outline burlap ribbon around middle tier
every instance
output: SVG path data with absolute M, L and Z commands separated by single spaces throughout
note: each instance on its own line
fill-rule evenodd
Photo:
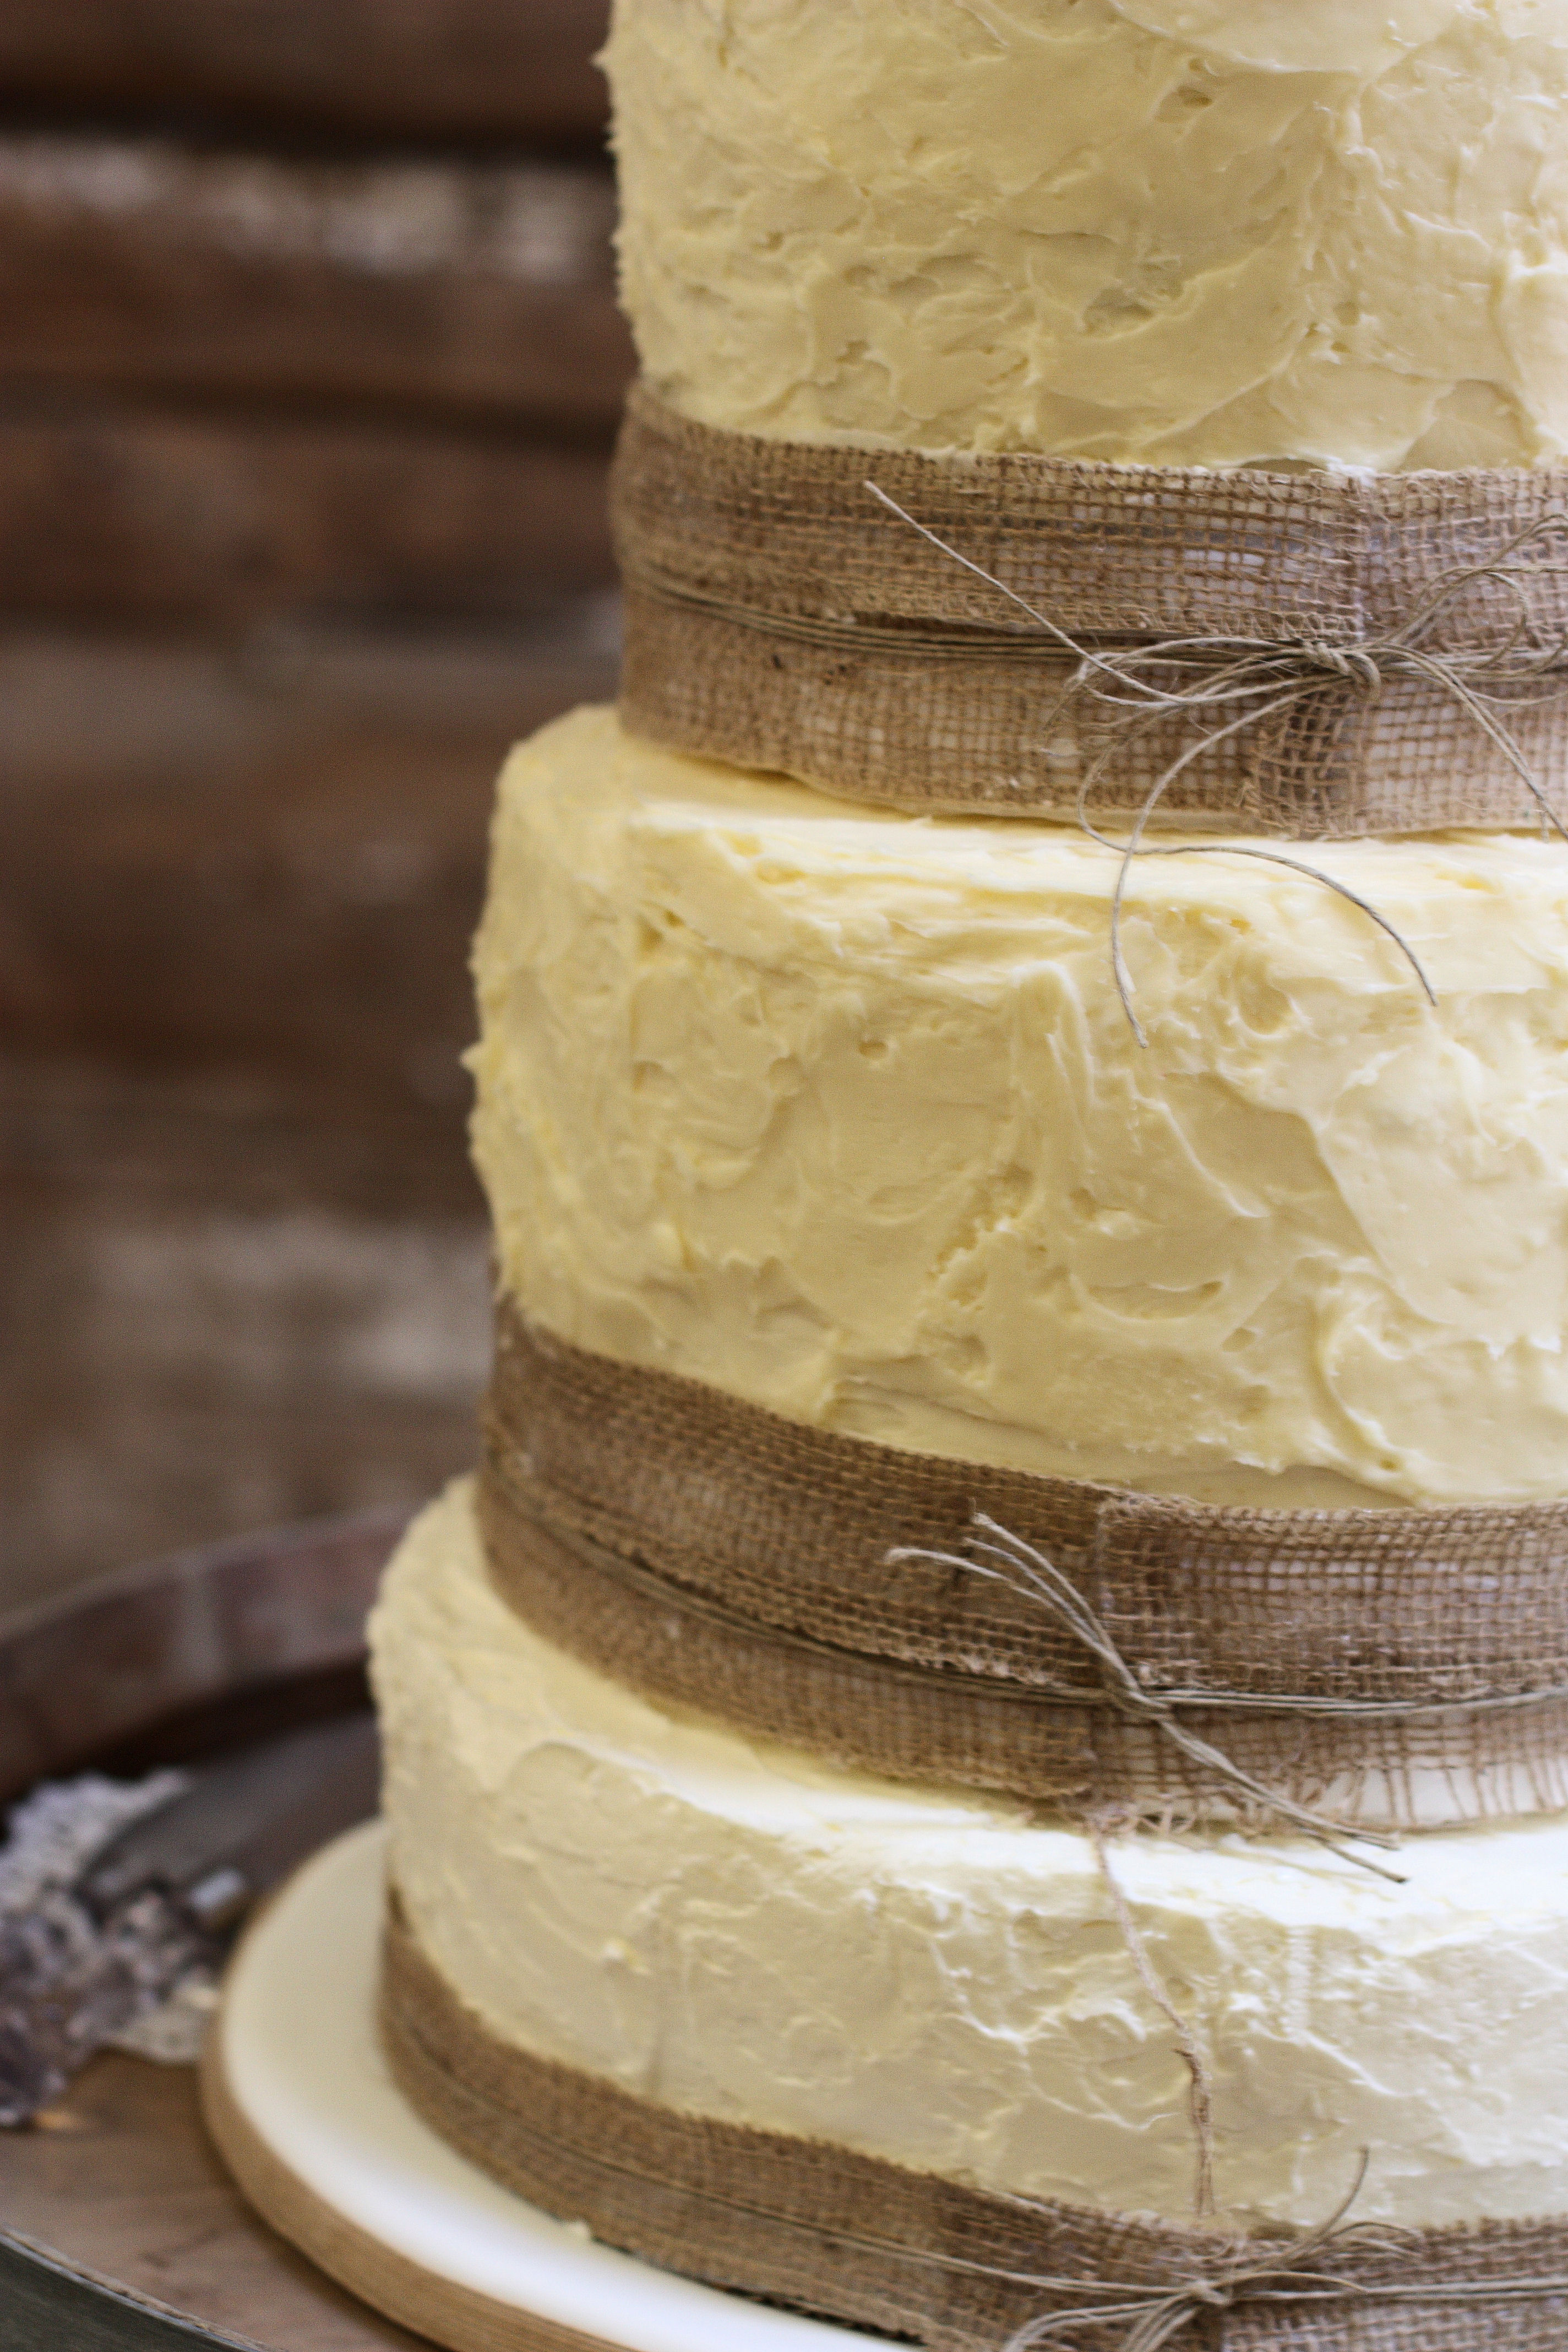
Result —
M 501 2039 L 458 1996 L 423 1951 L 394 1895 L 388 1909 L 381 1993 L 381 2033 L 395 2081 L 420 2114 L 457 2149 L 524 2199 L 564 2219 L 584 2220 L 597 2238 L 678 2272 L 942 2352 L 996 2352 L 1034 2321 L 1058 2315 L 1049 2342 L 1075 2352 L 1126 2352 L 1134 2343 L 1190 2352 L 1560 2352 L 1568 2336 L 1568 2220 L 1558 2218 L 1401 2231 L 1355 2228 L 1242 2237 L 979 2189 L 836 2146 L 684 2113 Z
M 1374 475 L 1134 467 L 1026 454 L 939 454 L 777 441 L 693 423 L 634 389 L 614 470 L 613 515 L 627 602 L 621 713 L 633 732 L 743 767 L 781 772 L 849 797 L 919 811 L 1072 818 L 1086 781 L 1094 818 L 1128 817 L 1186 753 L 1160 802 L 1161 823 L 1300 838 L 1530 824 L 1542 814 L 1532 782 L 1568 823 L 1568 473 L 1559 467 Z M 1076 656 L 970 566 L 978 566 L 1090 655 L 1121 657 L 1179 638 L 1186 651 L 1102 695 L 1093 670 L 1075 687 Z M 1225 670 L 1226 698 L 1183 710 L 1152 709 L 1143 689 L 1216 687 Z M 1237 699 L 1243 656 L 1252 702 Z
M 1568 1500 L 1504 1507 L 1275 1510 L 1205 1505 L 909 1452 L 796 1423 L 696 1381 L 583 1351 L 532 1326 L 502 1299 L 479 1506 L 490 1576 L 500 1593 L 544 1636 L 632 1687 L 893 1779 L 974 1786 L 1104 1820 L 1237 1817 L 1269 1826 L 1270 1798 L 1371 1827 L 1426 1827 L 1568 1805 Z M 1137 1696 L 1037 1597 L 955 1566 L 979 1510 L 1069 1578 L 1136 1685 Z M 1159 1712 L 1233 1769 L 1207 1766 L 1155 1718 Z

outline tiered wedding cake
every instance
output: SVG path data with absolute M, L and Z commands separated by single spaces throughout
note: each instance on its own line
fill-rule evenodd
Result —
M 793 524 L 779 465 L 835 453 L 900 499 L 845 526 L 946 591 L 969 548 L 919 540 L 919 495 L 1227 498 L 1262 478 L 1300 556 L 1319 498 L 1394 520 L 1355 547 L 1375 572 L 1413 488 L 1471 567 L 1554 560 L 1552 467 L 1568 439 L 1568 0 L 622 0 L 609 53 L 625 201 L 624 288 L 643 356 L 642 445 L 689 469 L 689 493 L 622 479 L 635 632 L 627 716 L 581 710 L 518 751 L 503 776 L 479 966 L 477 1153 L 494 1213 L 502 1330 L 483 1483 L 456 1486 L 415 1526 L 392 1568 L 374 1626 L 395 1882 L 387 2031 L 399 2074 L 443 2129 L 531 2196 L 671 2263 L 932 2345 L 993 2345 L 1037 2311 L 1107 2305 L 1104 2341 L 1200 2271 L 1247 2305 L 1205 2343 L 1545 2347 L 1568 2321 L 1538 2282 L 1567 2269 L 1568 2057 L 1568 849 L 1520 781 L 1568 806 L 1561 766 L 1502 754 L 1497 826 L 1289 842 L 1244 799 L 1130 864 L 1070 817 L 1088 757 L 1038 660 L 974 662 L 964 620 L 875 633 L 875 657 L 1003 713 L 925 738 L 927 815 L 832 748 L 864 680 L 853 632 L 890 611 L 848 574 L 766 621 L 648 562 L 638 515 L 695 516 L 721 467 L 755 484 L 719 521 L 766 563 Z M 1343 2291 L 1313 2315 L 1241 2272 L 1236 2232 L 1262 2230 L 1276 2268 L 1342 2203 L 1365 2158 L 1348 2230 L 1312 2259 Z M 665 627 L 721 629 L 761 682 L 698 712 L 659 659 Z M 777 675 L 795 679 L 800 748 L 732 765 Z M 1182 574 L 1274 584 L 1232 519 Z M 1444 715 L 1475 680 L 1463 653 L 1409 685 Z M 1047 733 L 1034 783 L 973 748 Z M 958 1566 L 973 1509 L 991 1533 L 1000 1587 Z M 1410 2315 L 1401 2296 L 1435 2276 L 1465 2288 Z M 1509 513 L 1478 539 L 1480 490 Z

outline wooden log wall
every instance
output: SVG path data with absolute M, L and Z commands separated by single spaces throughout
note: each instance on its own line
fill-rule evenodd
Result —
M 500 134 L 498 77 L 476 89 L 472 61 L 488 19 L 505 26 L 518 97 L 508 142 L 461 152 L 387 149 L 382 126 L 392 90 L 413 104 L 419 64 L 447 6 L 270 8 L 212 7 L 169 85 L 210 107 L 245 87 L 240 64 L 263 62 L 253 45 L 219 73 L 216 32 L 232 19 L 237 45 L 261 16 L 284 18 L 270 96 L 279 103 L 312 58 L 352 57 L 354 31 L 370 34 L 361 112 L 330 154 L 263 145 L 249 119 L 219 144 L 204 112 L 202 132 L 37 125 L 6 73 L 41 97 L 102 95 L 132 20 L 150 18 L 142 57 L 168 57 L 176 20 L 201 23 L 201 0 L 142 7 L 89 0 L 49 11 L 0 9 L 0 611 L 236 624 L 263 609 L 506 614 L 611 576 L 602 499 L 603 461 L 632 360 L 611 284 L 611 180 L 593 149 L 527 152 L 518 142 L 581 122 L 581 91 L 551 126 L 541 111 L 549 89 L 575 89 L 560 54 L 547 55 L 543 94 L 529 72 L 522 29 L 542 24 L 558 46 L 574 17 L 585 71 L 595 13 L 531 5 L 456 11 L 450 73 L 433 75 L 432 123 L 457 130 L 468 93 L 488 137 Z M 424 27 L 396 72 L 388 28 Z M 346 110 L 357 93 L 346 75 L 318 94 Z M 81 37 L 94 22 L 115 31 L 94 54 Z M 144 88 L 127 60 L 122 102 Z
M 484 1349 L 485 1229 L 465 1151 L 468 940 L 479 903 L 493 772 L 509 742 L 564 706 L 614 690 L 614 588 L 603 499 L 609 448 L 632 355 L 615 302 L 603 84 L 590 61 L 605 30 L 605 0 L 6 0 L 0 7 L 0 1605 L 166 1544 L 339 1507 L 414 1500 L 467 1458 Z
M 563 146 L 598 141 L 604 122 L 604 89 L 591 62 L 605 27 L 605 0 L 7 0 L 0 15 L 0 86 L 11 99 L 79 113 L 171 110 L 296 135 L 303 127 L 333 133 Z

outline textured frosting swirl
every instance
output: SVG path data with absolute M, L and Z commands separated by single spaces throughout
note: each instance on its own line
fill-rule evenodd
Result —
M 891 815 L 668 752 L 624 735 L 609 711 L 582 710 L 518 751 L 501 780 L 489 901 L 478 942 L 477 1155 L 493 1209 L 501 1276 L 527 1313 L 583 1348 L 685 1373 L 803 1421 L 933 1453 L 1226 1501 L 1527 1500 L 1568 1488 L 1568 849 L 1525 835 L 1307 845 L 1300 851 L 1384 911 L 1420 953 L 1440 998 L 1433 1012 L 1395 946 L 1358 909 L 1310 879 L 1243 857 L 1162 858 L 1133 869 L 1123 937 L 1150 1047 L 1139 1050 L 1113 990 L 1107 939 L 1117 859 L 1068 827 Z
M 649 380 L 671 406 L 707 424 L 800 440 L 1034 451 L 1142 463 L 1405 467 L 1550 463 L 1568 450 L 1568 0 L 884 0 L 857 7 L 805 0 L 619 0 L 608 50 L 623 194 L 622 288 Z

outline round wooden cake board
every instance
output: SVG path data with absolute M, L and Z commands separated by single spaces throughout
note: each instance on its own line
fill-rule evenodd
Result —
M 526 2204 L 453 2151 L 418 2116 L 392 2083 L 374 2024 L 385 1843 L 381 1824 L 368 1824 L 339 1839 L 309 1862 L 251 1927 L 232 1961 L 202 2073 L 207 2126 L 241 2188 L 268 2222 L 337 2280 L 384 2314 L 457 2352 L 895 2352 L 890 2341 L 784 2313 L 661 2271 L 592 2241 L 583 2225 L 559 2221 Z

